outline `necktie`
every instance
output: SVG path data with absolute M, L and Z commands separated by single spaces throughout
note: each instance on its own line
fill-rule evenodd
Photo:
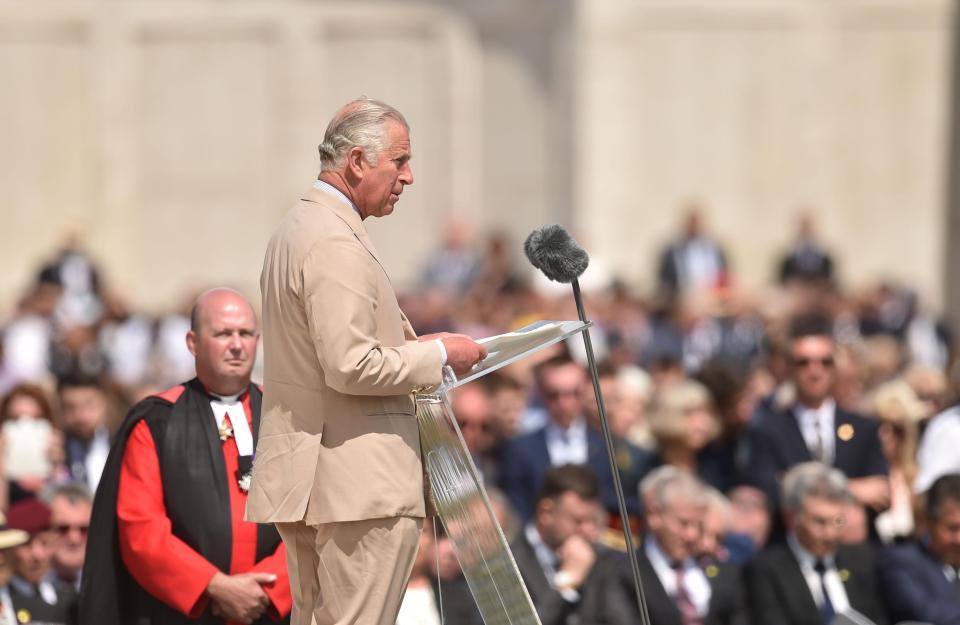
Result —
M 678 609 L 681 614 L 681 618 L 683 625 L 701 625 L 702 621 L 699 617 L 696 609 L 687 593 L 684 583 L 684 568 L 683 563 L 678 563 L 673 566 L 676 577 L 676 593 L 674 598 Z
M 821 416 L 818 411 L 814 416 L 814 426 L 816 434 L 816 438 L 814 454 L 816 460 L 825 464 L 831 464 L 827 461 L 826 454 L 826 448 L 821 427 Z
M 815 565 L 814 569 L 818 574 L 823 600 L 820 606 L 820 612 L 822 621 L 825 625 L 829 625 L 833 620 L 835 616 L 835 611 L 832 602 L 828 593 L 824 578 L 826 570 L 826 566 L 822 560 L 818 560 Z

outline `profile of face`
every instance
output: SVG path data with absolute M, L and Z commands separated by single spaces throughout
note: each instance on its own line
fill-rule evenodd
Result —
M 49 572 L 57 541 L 56 535 L 51 531 L 43 531 L 33 536 L 29 543 L 13 548 L 13 571 L 15 575 L 30 583 L 39 584 Z
M 821 497 L 811 496 L 806 498 L 798 512 L 786 515 L 786 524 L 794 532 L 799 543 L 816 558 L 822 558 L 835 552 L 843 534 L 846 521 L 846 504 L 842 501 L 835 501 Z
M 938 516 L 932 521 L 930 529 L 930 549 L 945 563 L 955 567 L 960 567 L 960 501 L 947 499 L 941 504 Z
M 350 151 L 348 166 L 359 182 L 356 188 L 355 202 L 363 217 L 381 217 L 391 214 L 405 186 L 413 184 L 413 176 L 410 164 L 411 148 L 408 129 L 398 122 L 389 119 L 384 125 L 387 145 L 379 156 L 375 165 L 370 165 L 365 159 L 361 148 L 357 147 Z
M 67 433 L 82 440 L 88 440 L 92 438 L 98 429 L 106 425 L 109 406 L 107 396 L 104 390 L 97 386 L 65 386 L 60 393 L 60 398 L 64 428 Z
M 649 530 L 669 560 L 679 562 L 695 554 L 696 547 L 699 545 L 702 533 L 702 523 L 706 507 L 699 499 L 677 493 L 668 499 L 665 506 L 654 505 L 648 512 L 647 519 Z
M 565 429 L 569 427 L 578 416 L 582 414 L 581 389 L 585 379 L 585 374 L 582 368 L 573 362 L 561 365 L 549 367 L 541 372 L 540 379 L 540 388 L 547 411 L 554 423 Z
M 553 549 L 557 549 L 568 539 L 573 536 L 578 536 L 591 543 L 597 542 L 600 534 L 599 520 L 601 516 L 599 502 L 595 500 L 585 499 L 570 490 L 555 498 L 546 498 L 537 503 L 536 518 L 537 528 L 545 543 Z
M 254 312 L 244 298 L 236 293 L 225 289 L 208 292 L 198 300 L 197 327 L 187 334 L 187 346 L 195 358 L 197 375 L 206 388 L 215 393 L 230 395 L 241 391 L 248 384 L 255 361 L 259 335 Z
M 824 336 L 808 336 L 794 340 L 791 345 L 791 355 L 792 377 L 796 388 L 798 399 L 805 405 L 817 407 L 832 394 L 835 380 L 835 364 L 834 343 L 831 338 Z
M 76 574 L 82 569 L 87 541 L 87 537 L 92 507 L 90 502 L 80 499 L 72 501 L 64 496 L 57 496 L 50 502 L 51 516 L 51 527 L 58 536 L 58 540 L 53 558 L 53 565 L 57 570 L 67 574 Z

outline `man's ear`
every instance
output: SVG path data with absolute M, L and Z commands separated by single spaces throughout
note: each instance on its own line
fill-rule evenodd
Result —
M 347 168 L 350 174 L 358 180 L 361 180 L 363 176 L 363 171 L 364 157 L 362 148 L 358 146 L 353 146 L 347 156 Z
M 189 330 L 186 336 L 186 344 L 191 354 L 196 357 L 197 353 L 196 346 L 197 339 L 196 334 L 193 330 Z

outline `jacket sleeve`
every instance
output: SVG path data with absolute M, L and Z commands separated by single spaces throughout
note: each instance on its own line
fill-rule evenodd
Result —
M 172 533 L 171 523 L 165 509 L 159 463 L 153 438 L 147 423 L 142 420 L 133 430 L 128 441 L 121 466 L 117 504 L 118 536 L 121 555 L 124 564 L 137 583 L 159 600 L 191 618 L 198 618 L 205 609 L 208 601 L 204 591 L 218 569 Z
M 931 590 L 931 586 L 918 570 L 916 558 L 921 557 L 895 547 L 882 551 L 878 563 L 880 582 L 880 589 L 893 618 L 934 623 L 941 625 L 960 625 L 960 601 L 951 601 L 947 598 L 938 597 Z
M 274 553 L 260 560 L 250 571 L 271 573 L 277 576 L 276 582 L 271 586 L 264 586 L 263 589 L 271 601 L 271 606 L 269 613 L 272 620 L 280 620 L 288 615 L 292 608 L 292 599 L 288 571 L 286 561 L 286 545 L 281 541 Z
M 328 386 L 344 394 L 386 396 L 407 394 L 419 389 L 433 388 L 441 384 L 441 357 L 439 348 L 431 342 L 421 343 L 409 340 L 398 346 L 385 346 L 377 337 L 377 308 L 380 304 L 378 289 L 378 272 L 384 271 L 352 232 L 332 235 L 307 255 L 302 266 L 303 295 L 310 334 Z

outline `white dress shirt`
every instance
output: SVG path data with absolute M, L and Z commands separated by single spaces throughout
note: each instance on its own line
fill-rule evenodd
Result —
M 88 484 L 92 492 L 95 493 L 104 469 L 110 449 L 110 434 L 108 429 L 104 427 L 98 430 L 95 434 L 92 440 L 86 456 L 84 460 L 84 466 Z
M 551 465 L 555 467 L 566 464 L 586 464 L 588 457 L 587 430 L 586 421 L 582 417 L 574 420 L 570 427 L 564 430 L 551 421 L 546 425 L 546 442 Z
M 835 443 L 834 430 L 836 405 L 834 399 L 826 399 L 817 410 L 799 404 L 795 406 L 794 411 L 799 427 L 807 446 L 815 460 L 821 460 L 817 455 L 818 442 L 823 444 L 823 463 L 832 465 L 835 455 Z
M 704 617 L 708 613 L 712 589 L 706 575 L 693 559 L 688 557 L 683 562 L 683 573 L 682 580 L 683 588 L 697 612 L 698 616 Z M 648 536 L 644 543 L 645 553 L 664 589 L 671 598 L 675 598 L 678 590 L 677 579 L 677 573 L 670 560 L 656 541 L 652 536 Z
M 823 590 L 825 588 L 835 613 L 840 614 L 850 609 L 850 603 L 836 565 L 834 555 L 830 554 L 822 559 L 826 570 L 823 576 L 823 584 L 821 585 L 820 575 L 815 569 L 817 559 L 799 543 L 795 535 L 791 533 L 787 538 L 787 543 L 797 560 L 804 578 L 818 608 L 822 606 L 824 601 Z
M 17 623 L 17 621 L 11 597 L 7 586 L 2 586 L 0 589 L 0 625 L 13 625 Z

